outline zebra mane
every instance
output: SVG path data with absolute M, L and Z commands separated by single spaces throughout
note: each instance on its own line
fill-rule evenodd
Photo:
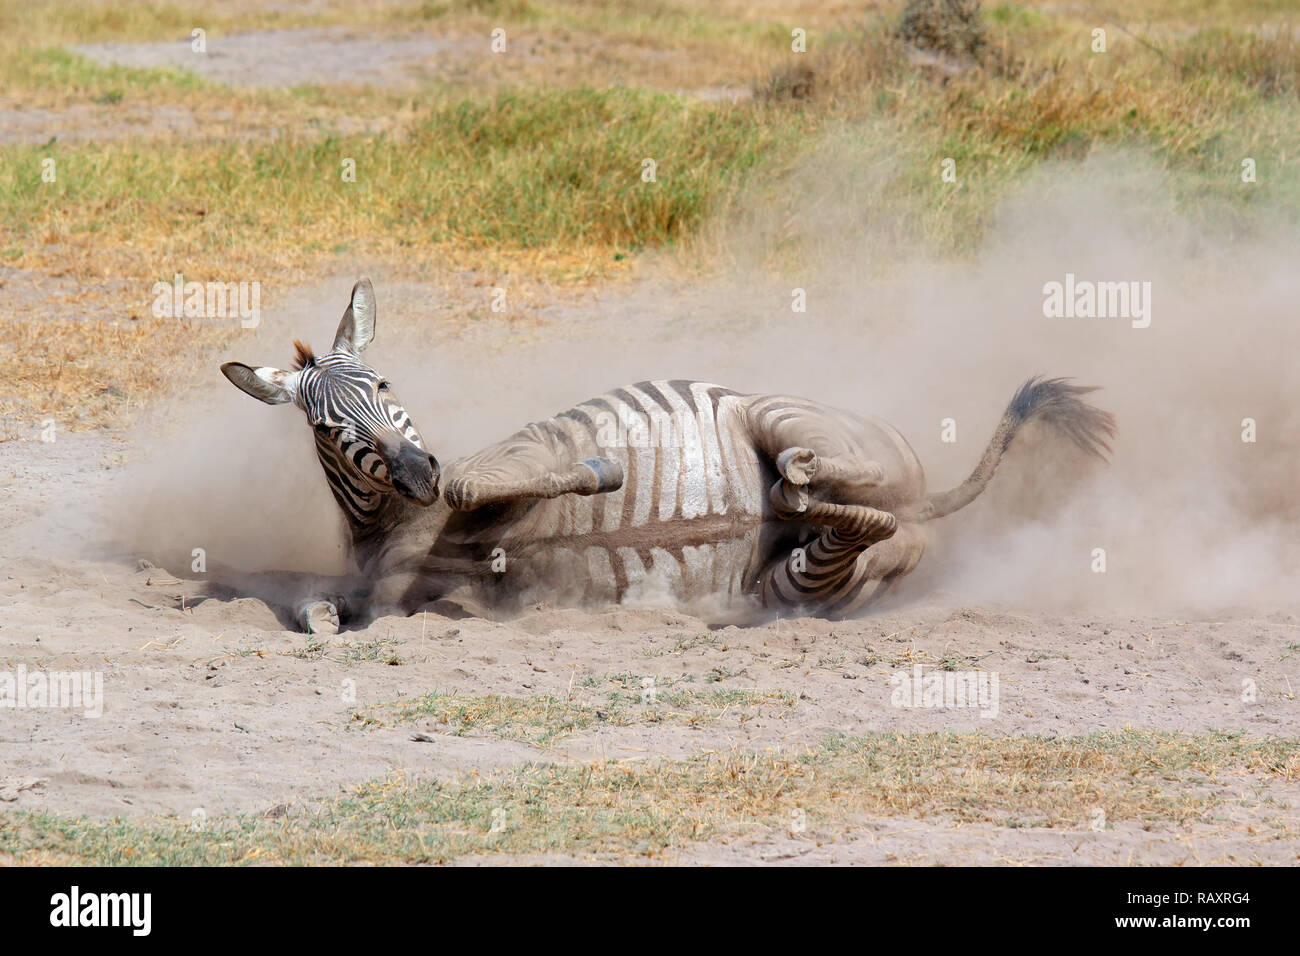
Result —
M 295 353 L 293 369 L 298 370 L 314 366 L 316 362 L 316 357 L 312 351 L 311 347 L 295 339 L 294 343 Z

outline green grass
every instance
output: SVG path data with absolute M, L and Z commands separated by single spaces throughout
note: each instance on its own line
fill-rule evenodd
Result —
M 568 250 L 593 245 L 615 254 L 673 242 L 688 235 L 731 197 L 740 181 L 786 133 L 768 126 L 752 110 L 719 110 L 674 96 L 627 89 L 505 93 L 492 101 L 447 101 L 432 108 L 400 138 L 389 135 L 292 139 L 273 142 L 188 142 L 166 150 L 135 142 L 14 147 L 0 166 L 0 204 L 5 245 L 25 250 L 16 266 L 35 266 L 47 244 L 98 248 L 97 262 L 125 274 L 168 275 L 177 262 L 198 262 L 194 274 L 257 270 L 311 258 L 310 251 L 353 241 L 369 246 Z M 57 183 L 42 182 L 40 162 L 49 157 L 57 164 Z M 647 157 L 657 163 L 656 182 L 642 181 L 642 163 Z M 356 182 L 342 180 L 344 158 L 356 163 Z
M 412 3 L 365 16 L 363 27 L 442 20 L 450 27 L 503 15 L 668 50 L 688 33 L 715 55 L 743 53 L 731 81 L 766 89 L 764 77 L 797 68 L 813 77 L 812 96 L 790 102 L 777 95 L 742 104 L 707 102 L 636 88 L 585 89 L 553 84 L 544 69 L 525 86 L 475 92 L 434 85 L 415 98 L 393 91 L 225 90 L 182 73 L 97 67 L 55 45 L 73 39 L 137 39 L 180 32 L 203 8 L 147 3 L 120 14 L 59 3 L 53 26 L 36 27 L 24 5 L 0 4 L 14 49 L 3 70 L 17 70 L 10 86 L 115 109 L 180 101 L 206 113 L 219 105 L 237 118 L 214 140 L 10 147 L 0 165 L 0 240 L 13 267 L 156 278 L 185 260 L 196 278 L 294 273 L 342 250 L 418 263 L 465 256 L 560 266 L 561 276 L 602 277 L 641 250 L 684 245 L 689 262 L 724 261 L 755 226 L 763 257 L 795 267 L 825 258 L 817 243 L 823 191 L 837 195 L 834 214 L 888 224 L 904 247 L 948 256 L 976 250 L 999 201 L 1047 160 L 1075 161 L 1099 149 L 1125 150 L 1167 172 L 1184 211 L 1210 219 L 1261 214 L 1295 220 L 1300 209 L 1300 178 L 1289 174 L 1300 151 L 1297 34 L 1266 20 L 1278 10 L 1266 4 L 1219 4 L 1195 31 L 1184 27 L 1176 4 L 1143 3 L 1153 24 L 1141 43 L 1111 24 L 1109 51 L 1094 55 L 1079 39 L 1089 17 L 1017 4 L 991 6 L 985 16 L 991 50 L 984 63 L 942 80 L 909 61 L 894 31 L 896 9 L 816 30 L 807 55 L 791 55 L 785 21 L 661 2 L 651 16 L 624 2 L 560 4 Z M 318 10 L 213 22 L 211 30 L 348 22 L 345 7 L 329 4 Z M 388 131 L 340 137 L 329 133 L 342 118 L 384 117 Z M 238 124 L 283 132 L 281 139 L 224 140 Z M 1259 182 L 1243 189 L 1239 163 L 1248 155 L 1259 163 Z M 58 162 L 59 183 L 40 182 L 40 160 Z M 957 183 L 943 183 L 938 169 L 948 157 L 956 161 Z M 341 181 L 343 158 L 357 161 L 357 183 Z M 657 184 L 641 182 L 641 162 L 657 162 Z
M 802 810 L 809 823 L 802 839 L 819 840 L 864 817 L 938 818 L 956 823 L 1088 830 L 1094 809 L 1103 809 L 1108 826 L 1131 821 L 1147 827 L 1217 821 L 1231 813 L 1256 812 L 1259 839 L 1294 839 L 1294 809 L 1275 801 L 1268 788 L 1300 776 L 1300 741 L 1221 734 L 1138 733 L 1125 731 L 1051 740 L 947 734 L 833 736 L 819 747 L 795 753 L 729 753 L 679 760 L 573 765 L 533 764 L 463 782 L 388 779 L 359 787 L 342 797 L 275 816 L 248 815 L 212 820 L 200 831 L 186 820 L 94 821 L 23 810 L 0 817 L 0 860 L 105 865 L 392 863 L 444 862 L 471 855 L 556 853 L 586 857 L 654 856 L 695 842 L 784 832 L 793 811 Z
M 102 66 L 63 48 L 46 48 L 23 51 L 24 81 L 34 89 L 47 94 L 58 94 L 74 97 L 114 97 L 113 102 L 119 102 L 128 95 L 141 96 L 156 94 L 173 97 L 182 96 L 193 91 L 218 90 L 217 86 L 185 70 L 160 68 L 146 69 L 111 65 Z
M 770 104 L 794 117 L 818 117 L 816 147 L 798 156 L 789 173 L 778 171 L 733 205 L 752 217 L 766 214 L 772 263 L 797 267 L 823 260 L 832 250 L 818 247 L 818 230 L 805 225 L 813 210 L 839 219 L 858 211 L 863 223 L 852 230 L 887 229 L 906 255 L 962 256 L 979 249 L 999 203 L 1019 186 L 1047 169 L 1057 182 L 1069 181 L 1072 165 L 1104 150 L 1164 174 L 1181 215 L 1198 222 L 1230 225 L 1234 231 L 1300 221 L 1300 179 L 1293 172 L 1300 150 L 1300 98 L 1296 97 L 1300 44 L 1292 28 L 1280 26 L 1263 33 L 1225 26 L 1201 33 L 1174 26 L 1149 28 L 1146 46 L 1108 21 L 1109 51 L 1094 55 L 1080 39 L 1089 37 L 1087 15 L 1003 5 L 986 14 L 991 47 L 986 60 L 951 75 L 937 75 L 903 57 L 890 18 L 867 19 L 861 27 L 833 31 L 797 65 L 812 91 L 800 99 L 770 97 Z M 1253 157 L 1261 170 L 1256 184 L 1241 183 L 1241 161 Z M 942 181 L 941 162 L 955 160 L 956 183 Z M 836 206 L 818 210 L 818 197 L 835 195 Z M 765 197 L 777 207 L 765 213 L 753 212 Z
M 647 8 L 622 0 L 564 0 L 555 4 L 416 2 L 354 13 L 346 4 L 226 15 L 192 3 L 84 4 L 56 0 L 42 8 L 0 0 L 0 87 L 22 104 L 92 108 L 100 118 L 175 104 L 202 118 L 203 135 L 6 147 L 0 157 L 0 248 L 8 268 L 77 277 L 89 297 L 105 275 L 133 282 L 96 305 L 125 320 L 147 308 L 151 281 L 183 270 L 188 278 L 291 283 L 338 255 L 390 262 L 414 274 L 466 267 L 566 282 L 604 280 L 627 272 L 639 253 L 668 247 L 685 270 L 719 270 L 738 260 L 789 273 L 837 260 L 845 236 L 879 235 L 878 253 L 854 267 L 885 275 L 916 256 L 963 257 L 978 252 L 1001 202 L 1025 184 L 1066 182 L 1078 162 L 1102 151 L 1162 175 L 1173 198 L 1171 213 L 1215 232 L 1247 235 L 1300 224 L 1300 41 L 1281 4 L 1227 0 L 1198 8 L 1170 0 L 1135 3 L 1136 38 L 1108 19 L 1108 52 L 1094 55 L 1083 40 L 1100 15 L 1037 3 L 988 5 L 984 61 L 947 76 L 910 61 L 895 32 L 900 4 L 836 17 L 805 4 L 778 15 L 662 1 Z M 542 59 L 502 82 L 432 83 L 415 95 L 391 90 L 229 90 L 179 72 L 98 67 L 62 48 L 68 42 L 182 37 L 199 17 L 214 37 L 233 30 L 351 23 L 369 29 L 475 30 L 502 18 L 526 28 L 553 31 L 606 50 L 621 43 L 620 66 L 556 74 Z M 0 374 L 16 394 L 0 406 L 40 408 L 69 424 L 101 424 L 117 406 L 145 401 L 161 387 L 160 357 L 175 355 L 176 336 L 134 321 L 106 341 L 98 319 L 58 337 L 7 334 L 14 349 L 0 348 Z M 706 102 L 643 86 L 709 83 L 751 86 L 761 94 L 749 103 Z M 660 76 L 665 55 L 681 52 L 722 72 Z M 789 53 L 789 25 L 794 18 L 809 25 L 809 53 Z M 810 95 L 793 100 L 781 79 L 810 76 Z M 1249 156 L 1259 166 L 1257 183 L 1241 183 L 1241 162 Z M 378 121 L 377 132 L 337 135 L 359 121 Z M 43 159 L 57 162 L 58 182 L 40 181 Z M 642 160 L 656 161 L 657 183 L 642 182 Z M 357 182 L 341 179 L 344 158 L 356 161 Z M 942 181 L 944 160 L 956 161 L 957 183 Z M 593 88 L 572 85 L 584 81 L 643 84 Z M 1167 223 L 1151 222 L 1152 241 L 1167 235 Z M 55 373 L 57 389 L 28 394 Z
M 1101 153 L 1160 171 L 1182 216 L 1230 234 L 1300 221 L 1300 56 L 1290 0 L 1136 0 L 1112 12 L 1040 2 L 986 4 L 987 51 L 982 62 L 948 76 L 909 60 L 893 31 L 902 3 L 833 6 L 795 0 L 779 9 L 634 0 L 420 0 L 378 7 L 331 0 L 306 8 L 166 2 L 0 1 L 0 91 L 17 108 L 90 108 L 99 119 L 174 105 L 202 118 L 202 135 L 0 148 L 0 254 L 6 267 L 82 280 L 77 290 L 7 324 L 0 352 L 0 412 L 33 411 L 71 423 L 111 424 L 119 407 L 156 398 L 180 355 L 198 359 L 225 340 L 221 330 L 192 330 L 148 318 L 149 284 L 157 278 L 292 280 L 342 252 L 411 269 L 434 262 L 571 280 L 615 276 L 641 253 L 668 246 L 691 268 L 720 269 L 733 257 L 788 270 L 834 261 L 844 236 L 882 230 L 890 240 L 865 268 L 884 273 L 917 253 L 956 258 L 978 250 L 1000 201 L 1028 183 L 1066 181 L 1084 160 Z M 715 755 L 684 761 L 527 766 L 468 783 L 386 780 L 276 819 L 242 815 L 194 832 L 185 820 L 101 822 L 19 812 L 0 817 L 0 857 L 77 862 L 424 862 L 482 853 L 650 854 L 747 830 L 779 830 L 792 807 L 806 808 L 817 832 L 865 815 L 926 817 L 1003 826 L 1086 827 L 1090 808 L 1147 826 L 1219 819 L 1246 788 L 1297 779 L 1297 742 L 1214 735 L 1120 733 L 1051 740 L 920 734 L 835 738 L 808 753 Z M 180 71 L 101 67 L 63 48 L 76 42 L 177 40 L 201 24 L 211 40 L 236 31 L 345 24 L 378 31 L 457 30 L 477 36 L 504 20 L 517 41 L 529 33 L 568 35 L 577 65 L 543 62 L 443 78 L 418 90 L 230 90 Z M 601 726 L 683 725 L 784 713 L 798 705 L 785 694 L 660 681 L 655 702 L 643 702 L 637 674 L 586 682 L 575 697 L 438 694 L 362 710 L 352 726 L 406 724 L 548 746 Z M 398 661 L 390 641 L 300 651 L 348 663 Z M 703 102 L 671 91 L 722 84 L 756 89 L 752 103 Z M 722 640 L 706 633 L 648 653 L 683 655 Z M 332 132 L 357 119 L 381 119 L 380 132 L 342 136 Z M 867 654 L 855 664 L 901 666 L 927 657 Z M 809 53 L 789 53 L 790 26 L 808 26 Z M 1107 27 L 1109 52 L 1093 55 L 1086 42 L 1094 26 Z M 1265 836 L 1290 836 L 1290 816 L 1262 822 Z M 1259 183 L 1241 184 L 1240 161 L 1257 160 Z M 58 182 L 40 182 L 43 158 L 57 160 Z M 357 160 L 357 183 L 341 181 L 342 158 Z M 640 180 L 644 158 L 657 160 L 657 183 Z M 127 278 L 135 285 L 96 292 L 105 277 Z M 956 160 L 957 183 L 939 177 L 944 158 Z M 934 662 L 943 669 L 972 664 L 954 654 Z M 505 811 L 506 830 L 492 833 L 493 811 Z

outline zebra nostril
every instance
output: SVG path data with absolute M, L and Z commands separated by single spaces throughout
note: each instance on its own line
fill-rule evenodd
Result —
M 415 446 L 409 445 L 392 456 L 389 470 L 391 486 L 395 492 L 422 505 L 430 504 L 437 498 L 439 470 L 437 462 L 434 456 Z

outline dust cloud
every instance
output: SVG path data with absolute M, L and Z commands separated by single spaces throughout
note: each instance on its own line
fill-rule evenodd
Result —
M 882 199 L 890 169 L 877 158 L 834 149 L 793 175 L 781 206 L 756 199 L 722 234 L 733 259 L 725 275 L 701 281 L 652 260 L 633 283 L 608 286 L 575 303 L 544 309 L 531 320 L 451 321 L 435 285 L 393 281 L 374 265 L 379 311 L 377 337 L 366 358 L 390 379 L 434 452 L 447 462 L 610 387 L 650 378 L 696 378 L 747 391 L 781 391 L 810 397 L 890 420 L 909 439 L 926 468 L 931 491 L 954 486 L 975 466 L 1012 391 L 1029 375 L 1069 376 L 1100 389 L 1091 398 L 1116 415 L 1119 431 L 1110 465 L 1101 466 L 1034 425 L 1014 442 L 987 493 L 966 509 L 932 524 L 928 555 L 889 601 L 987 602 L 1034 610 L 1106 608 L 1178 615 L 1294 604 L 1300 498 L 1294 471 L 1300 439 L 1300 387 L 1294 370 L 1300 334 L 1294 315 L 1300 289 L 1294 230 L 1265 220 L 1217 225 L 1184 217 L 1164 174 L 1127 155 L 1044 166 L 999 205 L 978 252 L 957 260 L 927 254 L 903 205 Z M 155 451 L 132 468 L 115 510 L 117 545 L 144 556 L 188 564 L 192 547 L 204 547 L 209 560 L 233 566 L 336 572 L 345 567 L 340 518 L 316 463 L 309 430 L 296 408 L 263 406 L 228 386 L 212 362 L 212 386 L 168 410 Z M 290 291 L 226 357 L 254 364 L 287 364 L 294 336 L 327 347 L 355 276 L 349 273 L 317 286 Z M 1150 282 L 1150 326 L 1136 329 L 1127 317 L 1045 318 L 1044 285 L 1067 277 L 1096 282 Z M 802 266 L 773 266 L 772 249 L 790 243 L 804 250 Z M 807 312 L 791 311 L 793 289 L 805 290 Z M 957 440 L 942 441 L 943 420 L 952 418 Z M 1255 442 L 1242 441 L 1244 419 L 1255 421 Z

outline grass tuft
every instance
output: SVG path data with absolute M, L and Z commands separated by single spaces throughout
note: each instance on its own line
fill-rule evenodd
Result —
M 21 810 L 0 818 L 0 857 L 30 863 L 114 865 L 207 865 L 446 862 L 473 855 L 557 853 L 590 858 L 654 857 L 699 841 L 785 834 L 792 811 L 801 810 L 809 823 L 803 840 L 828 839 L 867 818 L 901 816 L 1012 828 L 1031 827 L 1088 831 L 1101 808 L 1107 825 L 1182 826 L 1253 812 L 1257 839 L 1294 840 L 1293 818 L 1267 791 L 1300 775 L 1300 741 L 1230 735 L 1122 732 L 1050 740 L 950 734 L 834 735 L 818 747 L 795 753 L 723 753 L 678 760 L 567 765 L 534 764 L 457 783 L 395 777 L 363 785 L 338 799 L 273 815 L 243 815 L 211 821 L 201 830 L 182 820 L 100 822 Z M 1248 782 L 1255 796 L 1242 797 L 1242 782 Z

